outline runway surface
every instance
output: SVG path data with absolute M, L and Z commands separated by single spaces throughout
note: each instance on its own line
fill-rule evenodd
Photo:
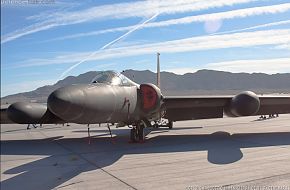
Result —
M 1 189 L 35 189 L 39 190 L 54 189 L 186 189 L 203 190 L 207 189 L 270 190 L 290 190 L 290 115 L 280 115 L 279 118 L 256 121 L 257 117 L 211 119 L 203 120 L 176 122 L 172 131 L 165 128 L 152 130 L 148 135 L 145 143 L 137 144 L 129 143 L 129 128 L 112 129 L 114 138 L 111 138 L 106 127 L 91 126 L 92 144 L 88 145 L 87 130 L 86 126 L 73 124 L 69 126 L 55 125 L 45 125 L 41 128 L 26 130 L 26 125 L 1 125 Z

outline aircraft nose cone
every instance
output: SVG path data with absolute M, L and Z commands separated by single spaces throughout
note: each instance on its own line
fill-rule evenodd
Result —
M 62 89 L 58 89 L 49 95 L 48 100 L 48 106 L 51 111 L 56 114 L 60 113 L 65 112 L 69 109 L 70 105 L 70 97 L 68 93 L 64 90 Z
M 73 86 L 69 86 L 71 87 L 67 87 L 59 88 L 49 95 L 47 103 L 50 111 L 62 119 L 66 121 L 71 121 L 78 117 L 79 117 L 82 112 L 82 106 L 84 98 L 83 99 L 84 94 L 82 89 L 81 87 Z

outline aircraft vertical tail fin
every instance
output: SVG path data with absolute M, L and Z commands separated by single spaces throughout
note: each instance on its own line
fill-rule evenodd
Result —
M 160 90 L 161 85 L 160 87 L 160 62 L 159 58 L 160 54 L 158 51 L 157 56 L 157 85 Z

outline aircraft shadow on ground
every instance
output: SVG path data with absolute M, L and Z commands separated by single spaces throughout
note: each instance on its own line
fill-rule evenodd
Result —
M 60 136 L 44 139 L 24 140 L 7 140 L 1 141 L 1 155 L 24 155 L 28 156 L 39 155 L 44 155 L 44 158 L 27 163 L 2 172 L 5 174 L 16 174 L 18 175 L 2 181 L 1 185 L 3 189 L 19 189 L 20 186 L 23 189 L 52 189 L 62 184 L 83 172 L 95 170 L 109 166 L 113 164 L 125 155 L 138 154 L 163 153 L 201 151 L 208 151 L 207 159 L 211 163 L 220 165 L 233 163 L 238 161 L 244 156 L 240 148 L 246 148 L 275 146 L 290 145 L 290 132 L 258 133 L 248 133 L 230 134 L 226 132 L 218 132 L 211 134 L 179 135 L 165 135 L 149 138 L 145 143 L 139 144 L 132 144 L 128 143 L 127 136 L 118 136 L 114 138 L 104 137 L 94 137 L 89 146 L 87 143 L 88 138 L 63 138 Z

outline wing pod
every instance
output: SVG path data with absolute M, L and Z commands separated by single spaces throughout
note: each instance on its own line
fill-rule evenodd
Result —
M 241 92 L 241 93 L 233 97 L 227 105 L 225 106 L 224 111 L 227 116 L 231 117 L 248 116 L 255 115 L 258 111 L 260 107 L 260 101 L 258 96 L 253 92 L 249 91 L 244 91 L 246 92 Z
M 141 105 L 141 109 L 144 115 L 146 116 L 154 114 L 159 112 L 161 107 L 162 99 L 163 98 L 160 90 L 156 85 L 148 83 L 149 84 L 141 84 L 140 87 Z
M 20 102 L 16 102 L 16 103 L 10 105 L 7 110 L 7 114 L 9 119 L 16 123 L 23 124 L 40 124 L 63 123 L 61 122 L 63 121 L 53 114 L 48 110 L 46 105 L 35 103 Z

